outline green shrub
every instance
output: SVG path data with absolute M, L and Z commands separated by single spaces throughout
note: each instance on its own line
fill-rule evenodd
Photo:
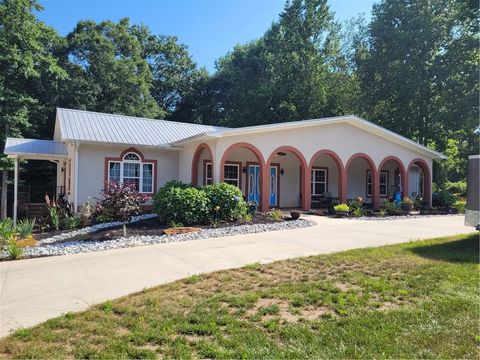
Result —
M 59 230 L 60 226 L 60 218 L 57 207 L 52 206 L 47 206 L 47 209 L 50 221 L 52 225 L 52 226 L 55 230 Z
M 71 230 L 77 228 L 81 226 L 82 222 L 81 218 L 72 216 L 73 217 L 66 217 L 66 218 L 62 220 L 62 228 L 67 230 Z M 98 218 L 97 216 L 97 220 L 98 222 Z
M 207 197 L 204 191 L 188 186 L 183 186 L 177 187 L 170 182 L 166 184 L 167 189 L 162 188 L 153 198 L 153 205 L 154 211 L 158 214 L 161 221 L 165 223 L 172 221 L 176 223 L 181 223 L 187 225 L 191 225 L 203 222 L 205 222 L 207 217 L 207 206 L 209 202 Z
M 365 215 L 364 210 L 360 207 L 356 207 L 358 208 L 354 208 L 352 214 L 355 217 L 361 217 Z
M 253 220 L 254 216 L 249 212 L 248 212 L 242 216 L 243 220 L 247 223 L 251 223 Z
M 382 207 L 386 212 L 387 214 L 392 215 L 401 215 L 403 214 L 403 210 L 393 202 L 391 202 L 387 200 L 385 200 L 382 206 Z
M 432 204 L 433 206 L 442 207 L 452 207 L 455 203 L 457 201 L 457 197 L 450 192 L 450 191 L 446 189 L 442 189 L 432 194 Z
M 32 234 L 35 223 L 35 219 L 24 219 L 19 221 L 16 227 L 16 230 L 20 238 L 23 239 Z
M 202 188 L 208 199 L 209 216 L 212 220 L 223 221 L 235 221 L 239 219 L 247 213 L 247 205 L 243 199 L 241 190 L 236 186 L 225 183 L 209 185 Z
M 16 240 L 16 239 L 13 238 L 8 241 L 7 248 L 7 252 L 12 260 L 15 260 L 20 259 L 23 254 L 23 249 L 20 245 Z
M 466 201 L 462 199 L 458 200 L 457 200 L 453 206 L 458 213 L 465 213 L 465 211 Z
M 11 218 L 7 218 L 5 219 L 0 221 L 0 249 L 2 249 L 7 245 L 10 240 L 15 238 L 15 234 L 16 232 L 15 227 Z
M 342 203 L 334 206 L 335 213 L 336 212 L 349 212 L 350 210 L 350 209 L 349 205 L 345 204 L 346 203 Z
M 445 185 L 445 189 L 454 194 L 459 195 L 461 196 L 466 194 L 467 188 L 467 183 L 464 181 L 459 181 L 457 182 L 446 182 Z
M 413 211 L 414 203 L 414 202 L 410 197 L 406 196 L 401 202 L 400 206 L 403 211 L 410 212 L 412 209 Z
M 283 220 L 283 214 L 281 210 L 277 209 L 274 208 L 266 212 L 266 215 L 271 219 L 275 221 L 278 221 Z

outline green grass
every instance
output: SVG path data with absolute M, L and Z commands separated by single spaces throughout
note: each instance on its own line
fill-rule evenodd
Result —
M 81 313 L 69 313 L 29 329 L 20 329 L 0 342 L 0 357 L 15 358 L 307 358 L 479 358 L 480 333 L 479 324 L 479 235 L 473 234 L 376 248 L 355 250 L 341 253 L 288 260 L 266 265 L 252 264 L 239 269 L 192 276 L 186 279 L 101 304 Z

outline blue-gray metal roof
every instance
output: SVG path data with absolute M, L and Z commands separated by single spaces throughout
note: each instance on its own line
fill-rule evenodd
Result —
M 4 152 L 7 155 L 15 155 L 19 156 L 26 155 L 50 156 L 59 157 L 63 157 L 67 155 L 67 147 L 65 143 L 49 140 L 32 139 L 18 138 L 7 138 L 6 140 Z
M 57 108 L 57 119 L 60 123 L 60 137 L 62 141 L 70 141 L 126 144 L 150 146 L 164 146 L 182 139 L 209 132 L 216 131 L 222 128 L 212 126 L 143 118 L 70 109 Z

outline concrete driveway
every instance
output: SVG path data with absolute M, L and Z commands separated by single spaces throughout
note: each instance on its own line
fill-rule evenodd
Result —
M 4 262 L 0 263 L 1 286 L 0 303 L 1 336 L 6 336 L 10 330 L 22 327 L 28 327 L 66 312 L 84 310 L 93 304 L 139 291 L 145 288 L 169 282 L 195 274 L 237 267 L 256 262 L 264 263 L 295 257 L 334 252 L 356 248 L 376 246 L 471 232 L 472 228 L 464 227 L 464 216 L 446 216 L 426 218 L 378 221 L 349 220 L 310 216 L 318 225 L 308 228 L 192 241 L 122 249 L 101 252 Z

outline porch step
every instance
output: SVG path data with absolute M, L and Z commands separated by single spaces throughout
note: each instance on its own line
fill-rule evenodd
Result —
M 25 205 L 26 209 L 26 216 L 29 218 L 33 218 L 43 216 L 45 213 L 45 203 L 31 203 Z

